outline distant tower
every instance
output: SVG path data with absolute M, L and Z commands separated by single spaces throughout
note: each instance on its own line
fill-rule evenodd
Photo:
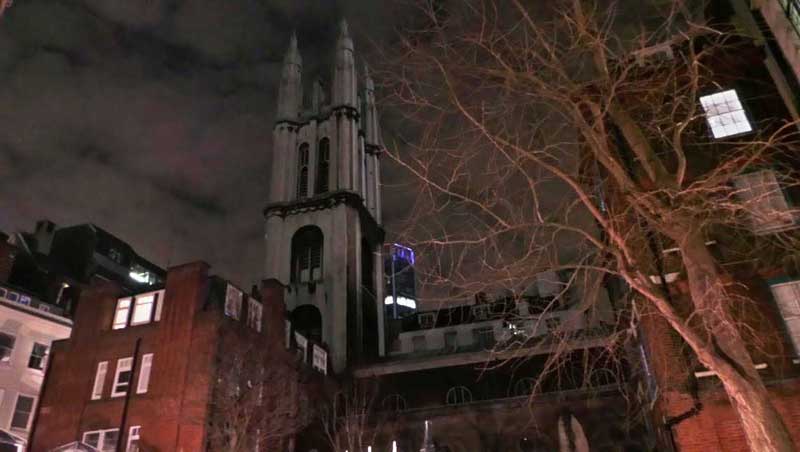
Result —
M 328 346 L 334 372 L 340 372 L 349 366 L 384 354 L 383 317 L 383 268 L 381 254 L 384 232 L 381 225 L 379 158 L 382 148 L 372 81 L 365 69 L 362 93 L 359 97 L 353 45 L 346 22 L 342 21 L 339 28 L 330 96 L 326 96 L 321 82 L 314 82 L 310 110 L 303 107 L 302 60 L 293 34 L 283 65 L 273 139 L 273 158 L 268 204 L 264 211 L 266 219 L 266 276 L 287 283 L 286 301 L 294 329 L 314 339 L 321 340 Z
M 384 270 L 386 277 L 386 286 L 384 302 L 385 314 L 387 318 L 398 319 L 408 316 L 416 312 L 416 286 L 414 265 L 415 257 L 412 249 L 398 244 L 387 245 L 386 259 L 384 265 Z

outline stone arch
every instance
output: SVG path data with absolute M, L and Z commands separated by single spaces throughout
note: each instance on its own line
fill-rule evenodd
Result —
M 293 236 L 291 243 L 291 266 L 290 281 L 296 283 L 304 283 L 316 281 L 322 279 L 322 266 L 324 237 L 320 228 L 312 225 L 302 226 Z
M 290 319 L 294 330 L 307 338 L 320 343 L 322 342 L 322 329 L 323 325 L 321 312 L 316 306 L 310 305 L 303 305 L 294 309 L 290 315 Z

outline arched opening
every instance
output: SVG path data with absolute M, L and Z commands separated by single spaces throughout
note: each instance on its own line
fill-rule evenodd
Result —
M 304 226 L 297 231 L 292 238 L 291 271 L 291 282 L 298 283 L 305 283 L 320 280 L 322 279 L 323 233 L 317 226 Z
M 446 405 L 455 405 L 471 403 L 473 399 L 472 398 L 472 394 L 470 390 L 464 386 L 456 386 L 449 389 L 446 395 Z
M 302 305 L 293 310 L 290 317 L 293 329 L 308 339 L 321 343 L 322 341 L 322 317 L 319 309 L 312 305 Z
M 306 198 L 308 195 L 309 157 L 309 147 L 308 143 L 302 143 L 299 148 L 298 157 L 297 187 L 297 198 L 300 199 Z
M 320 139 L 318 147 L 317 170 L 315 193 L 319 194 L 327 192 L 329 189 L 329 172 L 330 150 L 330 141 L 327 137 Z

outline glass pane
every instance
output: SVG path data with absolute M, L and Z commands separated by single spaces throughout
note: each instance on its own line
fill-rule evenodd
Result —
M 98 447 L 99 443 L 99 436 L 100 436 L 99 432 L 91 432 L 93 433 L 88 433 L 84 434 L 83 441 L 85 443 L 93 447 Z
M 150 294 L 145 296 L 137 297 L 135 303 L 133 315 L 131 322 L 132 325 L 136 325 L 150 322 L 152 315 L 154 295 Z

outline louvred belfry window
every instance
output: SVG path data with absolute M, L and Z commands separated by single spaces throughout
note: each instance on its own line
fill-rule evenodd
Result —
M 292 238 L 292 267 L 291 278 L 292 282 L 309 282 L 321 279 L 322 275 L 322 268 L 323 236 L 321 230 L 315 226 L 305 226 L 299 230 Z
M 329 172 L 330 150 L 330 141 L 327 137 L 320 140 L 318 150 L 317 173 L 316 190 L 314 191 L 318 194 L 327 192 L 329 189 Z
M 300 199 L 306 198 L 308 195 L 309 157 L 309 146 L 306 142 L 300 145 L 298 159 L 297 198 Z

